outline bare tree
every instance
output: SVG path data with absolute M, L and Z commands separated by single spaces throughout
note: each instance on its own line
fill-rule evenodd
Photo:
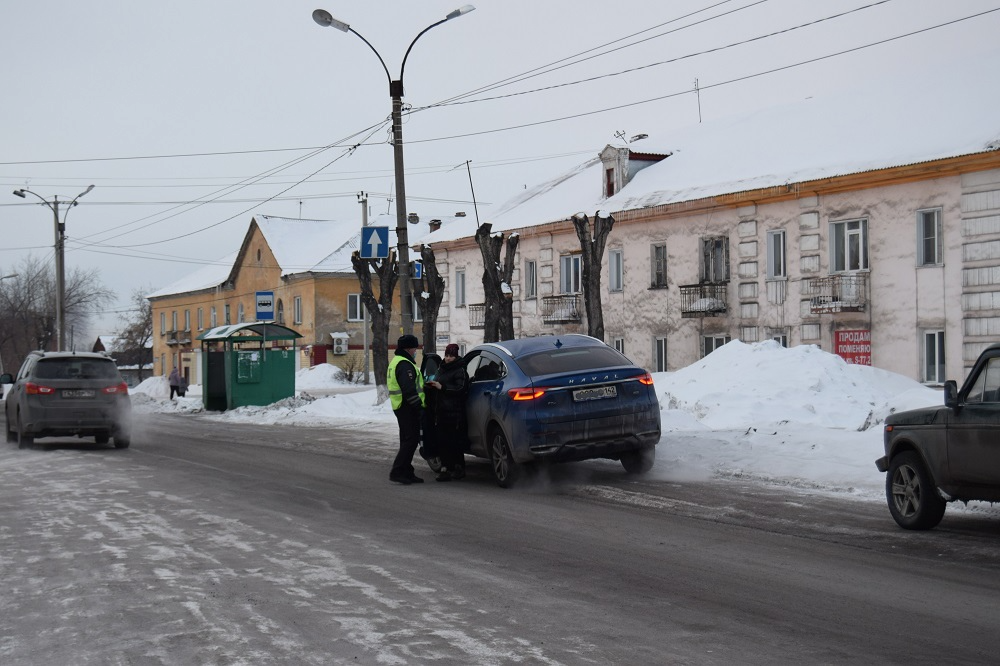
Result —
M 585 309 L 587 317 L 588 335 L 603 340 L 605 335 L 601 297 L 601 266 L 608 236 L 614 225 L 614 218 L 609 214 L 598 210 L 593 221 L 593 232 L 591 232 L 591 223 L 586 214 L 578 213 L 572 220 L 581 246 L 582 256 L 582 275 Z
M 387 374 L 389 361 L 388 356 L 389 341 L 388 334 L 392 311 L 393 293 L 399 277 L 395 253 L 384 259 L 363 259 L 356 250 L 351 257 L 352 265 L 359 281 L 362 300 L 371 318 L 373 365 L 377 391 L 377 404 L 381 404 L 388 399 Z M 376 300 L 373 292 L 372 277 L 373 272 L 379 279 L 379 295 Z
M 2 272 L 16 273 L 15 277 L 0 281 L 0 302 L 4 305 L 5 316 L 0 319 L 0 357 L 6 370 L 16 369 L 28 352 L 37 349 L 52 350 L 56 342 L 56 329 L 55 314 L 56 294 L 54 268 L 34 256 L 28 256 L 15 266 Z M 65 315 L 67 326 L 80 330 L 85 329 L 92 314 L 114 301 L 115 293 L 101 284 L 97 270 L 72 269 L 66 277 Z
M 420 283 L 427 298 L 421 298 L 423 310 L 422 309 L 423 350 L 424 354 L 436 353 L 437 322 L 441 303 L 444 295 L 445 283 L 438 270 L 434 253 L 430 245 L 422 245 L 420 251 L 423 268 L 423 277 Z
M 506 254 L 502 265 L 500 255 L 505 239 L 503 233 L 491 234 L 491 223 L 483 223 L 477 230 L 475 238 L 480 248 L 484 263 L 483 285 L 485 297 L 484 342 L 492 342 L 514 338 L 513 321 L 513 294 L 510 285 L 519 238 L 515 233 L 506 237 Z
M 151 343 L 153 335 L 153 323 L 151 302 L 143 295 L 151 289 L 146 288 L 133 291 L 130 298 L 131 308 L 128 313 L 120 315 L 119 319 L 120 325 L 114 349 L 112 351 L 119 365 L 135 365 L 138 369 L 138 382 L 143 381 L 144 377 L 143 371 L 146 364 L 151 363 L 152 359 L 152 350 Z

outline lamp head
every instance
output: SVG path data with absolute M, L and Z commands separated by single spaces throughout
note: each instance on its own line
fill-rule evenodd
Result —
M 26 195 L 24 190 L 23 189 L 13 190 L 13 194 L 21 198 L 26 198 Z
M 327 11 L 323 9 L 315 9 L 312 14 L 313 20 L 319 25 L 323 27 L 333 27 L 344 32 L 350 32 L 350 25 L 336 19 Z
M 446 21 L 464 15 L 476 9 L 473 5 L 465 5 L 453 11 L 446 16 Z

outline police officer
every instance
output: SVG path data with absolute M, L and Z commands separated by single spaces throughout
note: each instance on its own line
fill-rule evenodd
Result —
M 419 444 L 421 413 L 425 404 L 423 378 L 415 362 L 415 353 L 419 343 L 415 335 L 403 335 L 398 339 L 397 348 L 388 368 L 387 383 L 391 405 L 399 427 L 399 450 L 394 460 L 390 474 L 390 481 L 407 485 L 424 482 L 422 478 L 416 476 L 411 462 Z

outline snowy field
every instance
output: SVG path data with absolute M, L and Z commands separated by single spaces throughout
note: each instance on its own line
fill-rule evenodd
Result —
M 851 365 L 811 344 L 785 349 L 773 341 L 751 344 L 734 341 L 680 371 L 653 374 L 661 409 L 663 434 L 651 476 L 670 481 L 736 478 L 809 491 L 830 492 L 863 500 L 884 502 L 884 475 L 876 470 L 874 460 L 882 455 L 882 421 L 894 411 L 941 404 L 942 393 L 900 375 L 870 367 Z M 363 425 L 370 429 L 384 429 L 387 446 L 394 445 L 397 425 L 387 402 L 376 406 L 376 389 L 336 381 L 334 366 L 323 365 L 299 371 L 296 380 L 296 396 L 266 407 L 245 407 L 205 417 L 218 421 L 320 427 L 330 425 Z M 194 385 L 185 398 L 169 401 L 166 379 L 160 377 L 148 379 L 132 392 L 137 412 L 202 412 L 200 387 Z M 986 510 L 991 506 L 971 502 L 968 509 L 953 503 L 949 510 Z

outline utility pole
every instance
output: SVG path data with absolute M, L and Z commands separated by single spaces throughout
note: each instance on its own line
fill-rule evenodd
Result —
M 89 185 L 85 190 L 70 201 L 61 221 L 59 215 L 59 199 L 56 195 L 51 202 L 36 193 L 25 188 L 14 190 L 13 194 L 21 198 L 26 198 L 26 194 L 31 194 L 40 200 L 53 212 L 55 232 L 56 284 L 56 300 L 55 309 L 56 319 L 57 351 L 64 351 L 66 339 L 65 322 L 65 275 L 64 262 L 65 222 L 69 209 L 79 204 L 78 200 L 93 189 L 95 185 Z
M 363 311 L 363 336 L 364 360 L 363 365 L 364 379 L 363 381 L 366 386 L 370 383 L 369 348 L 368 336 L 369 328 L 369 320 L 367 308 L 362 300 L 360 304 Z M 366 192 L 362 192 L 357 195 L 362 208 L 362 229 L 368 226 L 368 201 Z

